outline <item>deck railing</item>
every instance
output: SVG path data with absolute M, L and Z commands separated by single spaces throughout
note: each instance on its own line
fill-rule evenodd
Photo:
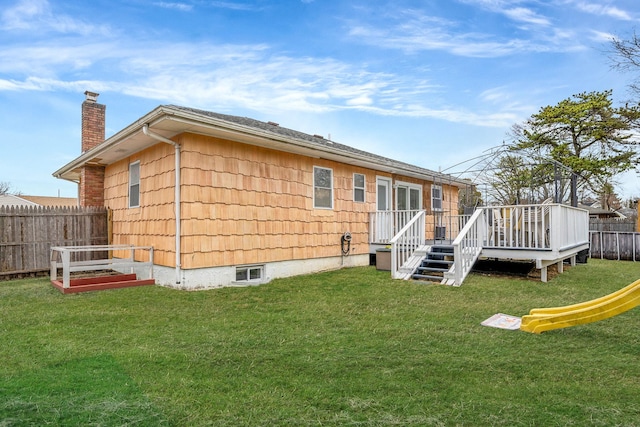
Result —
M 370 226 L 369 241 L 370 243 L 389 244 L 392 238 L 407 224 L 411 221 L 420 210 L 412 210 L 390 211 L 378 211 L 370 213 Z
M 370 213 L 370 224 L 369 243 L 376 244 L 389 244 L 391 238 L 397 234 L 420 210 L 413 210 L 393 211 L 378 211 Z M 449 212 L 442 212 L 435 212 L 425 213 L 425 229 L 430 231 L 426 237 L 430 240 L 438 240 L 451 242 L 458 234 L 470 216 L 453 215 Z
M 70 246 L 52 247 L 50 251 L 50 278 L 52 282 L 57 281 L 58 273 L 58 269 L 62 268 L 62 280 L 63 288 L 67 289 L 70 288 L 70 276 L 72 272 L 81 272 L 105 270 L 113 270 L 121 272 L 128 270 L 132 273 L 139 269 L 148 270 L 148 277 L 153 279 L 153 247 L 125 245 L 91 245 L 87 246 Z M 84 260 L 82 259 L 75 259 L 77 254 L 82 254 L 85 253 L 100 253 L 105 254 L 105 258 Z M 118 252 L 126 255 L 122 257 L 115 257 L 113 252 Z M 147 261 L 138 261 L 137 258 L 146 256 Z
M 417 249 L 424 245 L 425 239 L 425 211 L 417 211 L 416 215 L 410 220 L 404 226 L 397 234 L 390 239 L 391 249 L 391 273 L 393 278 L 400 278 L 403 274 L 402 268 L 405 264 L 413 255 Z
M 484 243 L 484 247 L 542 250 L 560 250 L 588 241 L 589 218 L 587 212 L 582 209 L 560 204 L 541 204 L 537 205 L 523 205 L 482 207 L 483 217 L 487 232 Z
M 557 248 L 561 250 L 575 246 L 580 243 L 589 242 L 589 217 L 588 212 L 582 209 L 574 207 L 562 205 L 552 205 L 551 214 L 551 232 L 550 232 L 552 248 Z
M 487 233 L 485 237 L 484 246 L 498 248 L 550 249 L 551 245 L 550 237 L 552 213 L 564 205 L 538 204 L 540 205 L 520 205 L 483 207 L 478 209 L 483 211 L 483 220 Z
M 478 208 L 453 242 L 454 250 L 454 270 L 448 277 L 454 281 L 454 285 L 460 285 L 470 270 L 483 249 L 503 251 L 508 250 L 516 250 L 522 253 L 546 252 L 554 254 L 588 243 L 588 235 L 589 219 L 587 211 L 566 205 L 545 203 L 538 205 L 495 206 Z

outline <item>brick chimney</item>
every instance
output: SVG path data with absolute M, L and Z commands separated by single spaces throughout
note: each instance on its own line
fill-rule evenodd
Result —
M 83 153 L 95 147 L 103 142 L 105 138 L 105 118 L 106 106 L 102 104 L 97 103 L 98 93 L 87 91 L 85 93 L 86 98 L 82 105 L 82 126 L 81 149 Z M 105 167 L 94 164 L 87 164 L 82 167 L 79 186 L 79 202 L 80 206 L 104 206 L 104 181 Z

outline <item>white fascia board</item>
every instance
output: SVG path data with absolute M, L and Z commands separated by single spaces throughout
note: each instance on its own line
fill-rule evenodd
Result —
M 164 107 L 160 106 L 142 118 L 123 129 L 104 141 L 104 142 L 85 152 L 70 162 L 53 173 L 53 177 L 69 180 L 75 182 L 77 181 L 71 177 L 73 171 L 89 163 L 92 159 L 100 157 L 101 154 L 113 148 L 121 142 L 125 140 L 132 135 L 142 131 L 142 126 L 152 120 L 163 114 Z

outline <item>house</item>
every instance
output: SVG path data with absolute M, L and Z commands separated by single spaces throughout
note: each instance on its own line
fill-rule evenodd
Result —
M 588 211 L 590 218 L 599 219 L 608 219 L 612 218 L 615 219 L 622 218 L 626 217 L 618 211 L 614 210 L 608 210 L 601 207 L 597 202 L 592 205 L 577 204 L 579 207 Z
M 80 206 L 107 206 L 111 211 L 112 243 L 154 247 L 154 273 L 157 283 L 187 289 L 264 283 L 271 279 L 350 266 L 368 265 L 375 250 L 371 237 L 373 227 L 371 214 L 377 211 L 429 212 L 435 220 L 424 228 L 424 239 L 433 238 L 437 226 L 440 231 L 451 216 L 457 215 L 458 190 L 469 183 L 450 176 L 340 144 L 318 135 L 310 135 L 269 122 L 172 105 L 161 105 L 106 140 L 104 127 L 106 106 L 97 102 L 98 93 L 88 92 L 82 106 L 82 154 L 55 172 L 53 176 L 78 183 Z M 400 229 L 403 224 L 397 216 L 393 226 Z
M 27 200 L 19 196 L 10 194 L 0 195 L 0 206 L 11 206 L 30 207 L 34 207 L 38 206 L 37 203 Z
M 50 207 L 74 207 L 78 206 L 78 199 L 71 197 L 65 197 L 43 196 L 20 195 L 20 197 L 31 202 L 35 203 L 39 206 Z
M 68 207 L 77 206 L 78 202 L 76 198 L 59 197 L 39 196 L 18 195 L 7 194 L 3 195 L 0 195 L 0 206 L 14 206 L 37 207 L 41 206 L 48 207 Z

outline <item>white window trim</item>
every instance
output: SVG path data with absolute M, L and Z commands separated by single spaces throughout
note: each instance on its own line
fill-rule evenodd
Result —
M 391 177 L 381 176 L 376 176 L 376 210 L 378 210 L 379 199 L 378 188 L 381 182 L 384 183 L 387 190 L 386 199 L 387 197 L 387 204 L 388 210 L 393 210 L 393 185 Z
M 265 265 L 247 265 L 245 266 L 237 266 L 235 269 L 235 279 L 232 281 L 235 283 L 261 283 L 265 282 L 265 271 L 266 273 Z M 237 280 L 237 273 L 242 270 L 247 270 L 247 280 Z M 261 273 L 259 278 L 251 279 L 251 270 L 257 270 Z
M 423 186 L 419 184 L 412 183 L 401 181 L 397 181 L 394 185 L 395 193 L 395 207 L 398 211 L 398 200 L 399 202 L 398 193 L 398 187 L 406 187 L 409 189 L 414 189 L 419 191 L 419 206 L 418 210 L 421 210 L 423 206 Z
M 332 168 L 325 167 L 321 166 L 313 166 L 313 178 L 312 176 L 313 184 L 313 209 L 323 209 L 330 210 L 334 209 L 334 172 Z M 323 169 L 331 171 L 331 189 L 330 187 L 331 195 L 331 207 L 321 206 L 317 206 L 316 203 L 315 192 L 316 188 L 315 177 L 315 173 L 316 169 Z M 317 187 L 320 188 L 327 188 L 323 187 Z
M 362 173 L 353 173 L 353 198 L 354 202 L 359 203 L 365 203 L 366 201 L 366 175 Z M 363 178 L 363 187 L 356 187 L 356 175 L 361 175 Z M 363 192 L 363 200 L 361 201 L 356 200 L 356 189 L 361 189 Z
M 141 194 L 140 175 L 141 170 L 140 165 L 140 161 L 136 161 L 129 164 L 129 168 L 128 195 L 128 208 L 135 208 L 140 207 Z M 132 186 L 137 184 L 138 190 L 138 205 L 132 205 L 131 200 L 131 194 Z M 132 183 L 131 179 L 132 177 L 131 169 L 133 165 L 138 165 L 138 183 Z
M 444 197 L 443 190 L 441 185 L 432 184 L 430 189 L 431 193 L 431 205 L 432 211 L 439 212 L 443 211 L 443 205 Z M 435 189 L 439 189 L 440 195 L 440 199 L 439 197 L 440 203 L 440 208 L 434 208 L 434 203 L 433 190 Z

